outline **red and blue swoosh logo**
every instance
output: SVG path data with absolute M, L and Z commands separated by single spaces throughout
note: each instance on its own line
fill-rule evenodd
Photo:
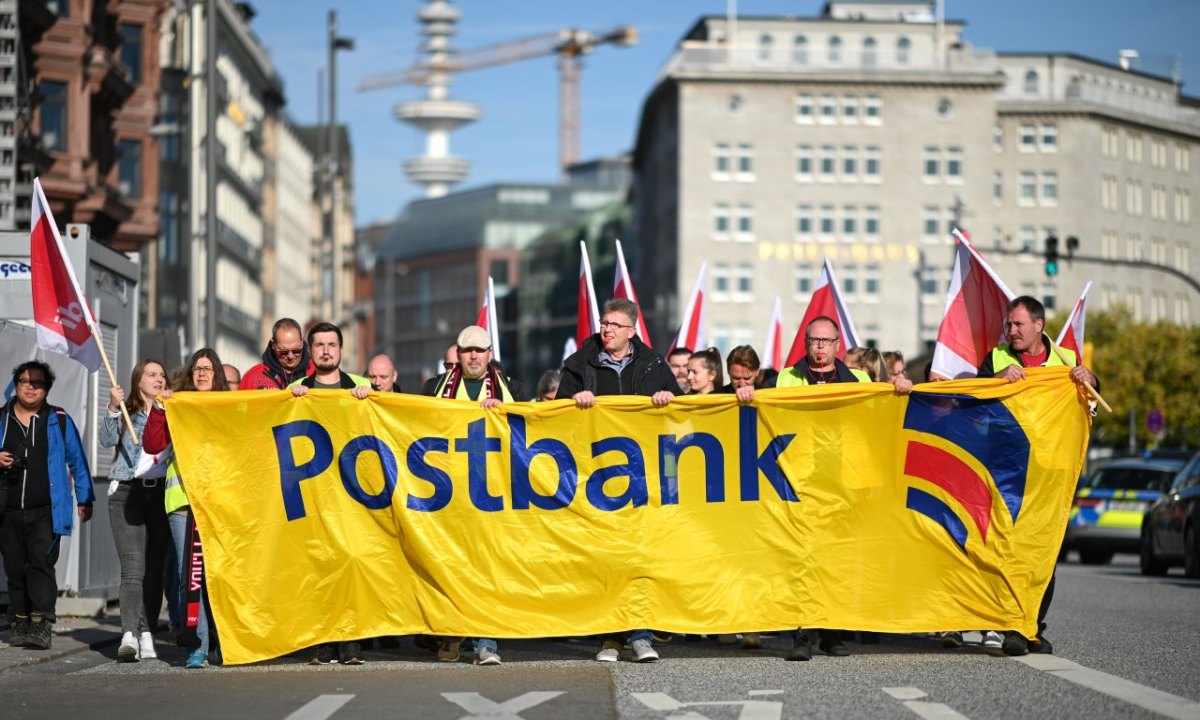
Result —
M 970 519 L 981 542 L 986 544 L 995 499 L 997 495 L 1015 524 L 1020 513 L 1025 495 L 1030 449 L 1028 436 L 1010 410 L 999 400 L 960 395 L 914 393 L 910 396 L 903 428 L 940 438 L 954 447 L 956 453 L 919 439 L 910 439 L 907 444 L 904 471 L 906 476 L 922 479 L 938 487 L 957 502 Z M 955 510 L 942 499 L 917 487 L 908 486 L 906 507 L 932 520 L 943 528 L 964 552 L 972 531 Z M 992 478 L 991 484 L 957 453 L 976 459 Z

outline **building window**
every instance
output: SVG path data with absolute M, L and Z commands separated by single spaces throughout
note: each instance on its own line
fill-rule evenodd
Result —
M 733 298 L 735 302 L 749 302 L 753 300 L 753 268 L 750 264 L 744 263 L 740 263 L 735 270 L 734 285 L 734 294 Z
M 1026 72 L 1024 76 L 1024 93 L 1028 95 L 1039 95 L 1039 77 L 1037 72 L 1031 69 Z
M 754 212 L 752 206 L 745 204 L 740 204 L 737 206 L 736 219 L 736 231 L 735 240 L 746 242 L 754 240 Z
M 819 230 L 823 240 L 827 241 L 831 239 L 835 231 L 834 205 L 821 205 L 819 211 Z
M 857 233 L 857 207 L 852 205 L 843 206 L 842 213 L 842 233 L 845 240 L 852 240 Z
M 729 239 L 731 218 L 729 205 L 723 203 L 719 203 L 714 206 L 712 211 L 713 225 L 713 238 L 719 240 L 725 240 Z
M 841 101 L 842 109 L 842 122 L 848 124 L 853 124 L 858 122 L 859 103 L 859 97 L 854 94 L 848 94 L 843 96 Z
M 863 99 L 863 115 L 865 123 L 878 125 L 882 123 L 882 100 L 880 96 L 876 95 L 866 95 Z
M 1023 152 L 1032 152 L 1036 150 L 1037 146 L 1037 134 L 1035 125 L 1031 124 L 1021 124 L 1019 127 L 1019 150 Z
M 136 85 L 142 82 L 142 46 L 143 26 L 135 24 L 121 23 L 120 28 L 121 43 L 120 50 L 120 56 L 121 62 L 129 76 L 130 81 Z
M 813 267 L 805 264 L 795 266 L 793 275 L 794 279 L 794 295 L 801 299 L 811 295 L 813 288 Z
M 1041 189 L 1040 200 L 1043 205 L 1057 205 L 1058 201 L 1058 177 L 1056 171 L 1043 171 L 1041 175 Z
M 811 236 L 813 232 L 813 209 L 811 205 L 798 205 L 796 211 L 796 231 L 799 236 Z
M 720 301 L 728 299 L 730 288 L 730 271 L 728 266 L 722 263 L 715 263 L 713 270 L 713 282 L 714 300 Z
M 730 166 L 731 162 L 730 153 L 730 145 L 723 143 L 717 143 L 713 149 L 713 165 L 712 180 L 725 181 L 730 179 Z
M 820 108 L 820 123 L 830 124 L 836 122 L 836 97 L 831 94 L 821 95 L 819 100 Z
M 863 40 L 862 58 L 863 66 L 867 68 L 872 68 L 876 66 L 877 62 L 876 50 L 877 44 L 873 37 L 868 37 Z
M 880 279 L 881 273 L 879 265 L 868 265 L 864 268 L 863 279 L 863 289 L 864 299 L 868 301 L 878 301 L 880 294 Z
M 813 108 L 813 96 L 810 94 L 798 94 L 796 97 L 794 118 L 796 122 L 810 124 L 813 122 L 814 113 Z
M 858 271 L 856 265 L 844 265 L 840 274 L 841 287 L 845 296 L 849 299 L 857 299 L 858 289 Z
M 1003 201 L 1003 175 L 1001 171 L 995 171 L 993 177 L 993 200 L 996 205 L 1001 205 Z
M 828 61 L 831 63 L 841 63 L 841 51 L 842 43 L 841 38 L 835 35 L 830 38 L 828 48 Z
M 813 148 L 811 145 L 801 145 L 796 147 L 795 156 L 796 159 L 795 170 L 796 179 L 800 181 L 811 181 L 813 173 L 813 161 L 814 163 Z
M 773 50 L 773 36 L 766 34 L 762 34 L 759 39 L 759 50 L 758 48 L 759 59 L 768 63 L 772 58 Z
M 1003 128 L 999 123 L 993 126 L 992 140 L 993 144 L 993 149 L 998 152 L 1003 151 L 1003 145 L 1004 135 Z
M 934 147 L 925 147 L 923 155 L 923 177 L 926 182 L 931 182 L 940 179 L 941 169 L 941 152 L 940 148 Z
M 863 224 L 863 233 L 867 240 L 878 242 L 881 232 L 880 211 L 880 207 L 876 205 L 869 205 L 864 207 Z
M 831 145 L 825 145 L 820 147 L 819 158 L 820 179 L 824 182 L 832 182 L 835 178 L 835 147 Z
M 1137 164 L 1141 164 L 1143 157 L 1143 140 L 1141 134 L 1130 133 L 1127 137 L 1126 141 L 1127 153 L 1127 161 Z
M 793 40 L 793 61 L 797 64 L 807 64 L 808 58 L 807 40 L 805 36 L 801 35 L 796 35 Z
M 1022 226 L 1019 230 L 1018 236 L 1021 252 L 1027 254 L 1032 254 L 1036 252 L 1037 238 L 1037 232 L 1035 227 L 1029 226 Z
M 1165 142 L 1156 138 L 1151 138 L 1150 143 L 1151 157 L 1150 162 L 1152 167 L 1159 168 L 1165 168 L 1167 163 L 1167 151 Z
M 754 170 L 754 163 L 753 159 L 754 153 L 753 145 L 749 144 L 739 144 L 737 150 L 737 169 L 736 180 L 744 182 L 752 181 L 755 179 Z
M 911 41 L 905 37 L 898 38 L 896 49 L 896 60 L 897 64 L 904 65 L 908 64 L 911 60 L 910 56 L 911 50 Z
M 922 235 L 924 240 L 931 243 L 936 242 L 940 235 L 940 209 L 935 206 L 924 206 L 922 209 Z
M 1188 224 L 1190 221 L 1190 195 L 1189 191 L 1176 189 L 1174 199 L 1175 221 L 1181 224 Z
M 1054 283 L 1049 281 L 1044 281 L 1042 288 L 1042 301 L 1044 306 L 1047 311 L 1055 310 L 1057 305 L 1057 291 Z
M 868 182 L 879 182 L 881 179 L 881 149 L 877 146 L 867 146 L 864 151 L 864 180 Z
M 1190 245 L 1186 242 L 1180 242 L 1176 244 L 1174 260 L 1174 264 L 1177 269 L 1186 274 L 1190 272 Z
M 857 146 L 850 145 L 842 147 L 842 180 L 852 182 L 857 180 L 858 152 Z
M 957 183 L 962 183 L 963 167 L 963 151 L 961 147 L 949 147 L 946 151 L 946 178 L 948 182 Z
M 1141 216 L 1143 204 L 1141 182 L 1127 181 L 1126 206 L 1126 212 L 1131 215 L 1137 216 Z
M 1049 123 L 1040 125 L 1040 149 L 1044 152 L 1056 152 L 1058 144 L 1058 132 L 1057 125 L 1052 123 Z
M 122 194 L 128 198 L 140 198 L 142 193 L 142 142 L 137 140 L 123 140 L 118 143 L 118 188 Z
M 52 81 L 42 81 L 38 87 L 40 95 L 39 101 L 42 145 L 47 151 L 65 151 L 67 147 L 68 111 L 67 83 Z
M 1190 148 L 1183 145 L 1175 145 L 1175 170 L 1184 174 L 1190 173 Z
M 1018 203 L 1023 206 L 1035 205 L 1037 196 L 1036 187 L 1036 175 L 1034 172 L 1022 171 L 1019 176 L 1020 180 L 1019 187 Z

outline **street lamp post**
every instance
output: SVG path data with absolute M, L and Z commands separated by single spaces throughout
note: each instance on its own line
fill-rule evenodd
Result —
M 331 322 L 340 325 L 344 319 L 339 278 L 344 262 L 336 234 L 337 179 L 339 172 L 339 139 L 337 125 L 337 50 L 354 50 L 353 39 L 337 36 L 337 12 L 331 9 L 328 14 L 328 100 L 329 106 L 328 129 L 328 156 L 326 164 L 327 174 L 326 196 L 328 204 L 323 223 L 326 236 L 330 242 L 331 284 Z

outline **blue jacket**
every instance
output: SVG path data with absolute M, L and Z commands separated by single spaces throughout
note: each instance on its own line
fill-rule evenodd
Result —
M 47 404 L 49 411 L 46 423 L 48 443 L 48 462 L 53 530 L 56 535 L 63 536 L 71 535 L 77 504 L 92 504 L 95 500 L 91 477 L 77 428 L 68 414 L 59 408 Z M 13 398 L 5 407 L 4 429 L 0 433 L 6 433 L 9 424 L 7 415 L 12 412 Z M 60 426 L 61 421 L 66 423 L 65 435 Z M 74 494 L 72 490 L 72 477 L 74 482 Z

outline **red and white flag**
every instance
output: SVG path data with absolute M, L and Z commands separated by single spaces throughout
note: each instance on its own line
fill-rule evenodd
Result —
M 1060 332 L 1056 342 L 1059 347 L 1074 351 L 1077 365 L 1084 364 L 1083 350 L 1085 335 L 1086 307 L 1088 294 L 1093 283 L 1088 280 L 1066 323 Z
M 500 346 L 499 342 L 498 323 L 496 317 L 496 308 L 493 277 L 489 276 L 487 290 L 483 304 L 475 324 L 488 331 L 492 346 L 493 360 L 501 362 Z
M 98 339 L 99 331 L 78 282 L 39 180 L 35 177 L 31 216 L 31 271 L 32 301 L 38 345 L 42 349 L 66 355 L 77 360 L 93 373 L 103 364 Z
M 581 347 L 588 338 L 598 333 L 600 321 L 587 248 L 585 242 L 580 241 L 581 259 L 578 294 L 577 327 L 575 341 L 576 347 Z
M 696 282 L 681 320 L 679 329 L 667 352 L 667 356 L 678 347 L 684 347 L 694 351 L 701 349 L 703 338 L 702 334 L 704 325 L 704 286 L 706 271 L 706 262 L 702 262 Z
M 760 360 L 762 368 L 779 370 L 782 365 L 782 331 L 783 333 L 781 300 L 777 295 L 768 327 L 764 345 L 763 355 Z
M 614 280 L 614 287 L 613 298 L 626 298 L 637 305 L 638 301 L 624 258 L 621 242 L 617 239 L 616 243 L 617 257 L 617 265 Z M 649 347 L 651 346 L 641 307 L 639 303 L 638 316 L 635 331 L 637 336 Z
M 952 233 L 956 239 L 957 247 L 955 263 L 943 316 L 938 332 L 931 368 L 933 374 L 949 379 L 975 377 L 987 354 L 1006 338 L 1005 324 L 1008 304 L 1015 296 L 985 261 L 963 233 L 955 228 Z
M 826 256 L 820 279 L 813 293 L 786 359 L 786 367 L 794 366 L 806 353 L 805 330 L 808 324 L 819 317 L 825 316 L 833 320 L 838 325 L 840 339 L 836 355 L 838 359 L 843 359 L 847 350 L 861 345 L 858 335 L 841 295 L 831 262 Z

